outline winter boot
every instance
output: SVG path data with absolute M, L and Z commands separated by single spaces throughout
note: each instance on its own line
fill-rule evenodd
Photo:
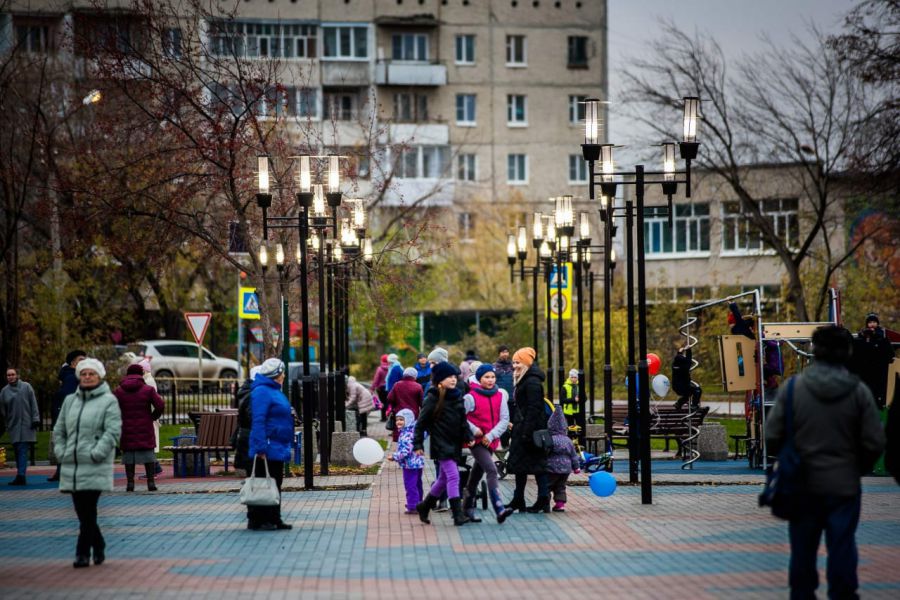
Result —
M 528 513 L 547 513 L 551 512 L 550 504 L 550 500 L 549 496 L 539 496 L 534 504 L 526 509 Z
M 145 463 L 144 466 L 146 475 L 147 483 L 147 487 L 148 491 L 157 491 L 157 487 L 155 484 L 155 463 Z
M 127 492 L 133 492 L 134 488 L 135 464 L 126 464 L 125 467 L 126 478 L 127 482 L 126 489 Z
M 434 496 L 429 493 L 416 507 L 421 523 L 430 524 L 430 521 L 428 517 L 430 512 L 436 505 L 438 501 L 438 497 Z
M 565 512 L 565 504 L 567 503 L 560 501 L 556 501 L 552 509 L 553 512 Z
M 527 507 L 524 498 L 514 496 L 513 500 L 507 506 L 506 504 L 506 509 L 514 512 L 517 511 L 525 511 Z
M 12 481 L 8 482 L 8 485 L 13 486 L 26 486 L 26 480 L 24 476 L 17 474 L 15 478 Z
M 462 499 L 458 497 L 453 498 L 449 498 L 450 509 L 452 514 L 453 522 L 455 526 L 460 526 L 469 521 L 462 508 Z
M 465 490 L 463 498 L 463 507 L 464 513 L 469 522 L 479 523 L 483 520 L 476 515 L 476 506 L 478 498 L 474 495 L 470 494 L 468 490 Z
M 498 524 L 502 524 L 508 516 L 512 515 L 516 511 L 512 508 L 505 507 L 499 493 L 499 490 L 490 490 L 490 497 L 492 505 L 495 511 Z

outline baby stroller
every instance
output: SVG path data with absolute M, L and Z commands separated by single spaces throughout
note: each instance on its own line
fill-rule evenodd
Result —
M 460 491 L 465 489 L 469 480 L 474 464 L 470 464 L 471 453 L 465 448 L 459 466 Z M 475 495 L 481 502 L 482 510 L 488 509 L 488 495 L 487 482 L 482 480 Z

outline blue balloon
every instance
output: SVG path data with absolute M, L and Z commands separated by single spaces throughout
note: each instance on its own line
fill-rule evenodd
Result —
M 610 496 L 615 492 L 617 485 L 616 481 L 613 475 L 605 471 L 597 471 L 590 476 L 589 481 L 590 487 L 594 494 L 600 497 L 606 497 Z

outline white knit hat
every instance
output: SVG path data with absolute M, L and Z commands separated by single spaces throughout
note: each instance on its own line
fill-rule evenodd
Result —
M 88 357 L 79 362 L 75 369 L 76 373 L 76 376 L 80 377 L 81 372 L 86 369 L 94 370 L 102 380 L 106 375 L 106 370 L 102 362 L 95 358 Z
M 269 358 L 260 365 L 259 374 L 272 379 L 276 378 L 284 372 L 285 366 L 281 360 L 277 358 Z
M 568 376 L 569 378 L 578 377 L 578 370 L 573 368 L 568 372 Z
M 418 374 L 417 370 L 413 367 L 407 367 L 403 372 L 403 376 L 406 377 L 410 377 L 415 378 L 419 375 Z

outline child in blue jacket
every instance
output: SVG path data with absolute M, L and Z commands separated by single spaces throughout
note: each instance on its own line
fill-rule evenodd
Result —
M 388 460 L 397 462 L 398 465 L 402 467 L 404 484 L 406 495 L 406 514 L 417 514 L 416 507 L 423 497 L 423 490 L 422 477 L 424 465 L 424 458 L 420 455 L 416 454 L 413 448 L 413 443 L 416 419 L 412 409 L 401 409 L 396 416 L 396 428 L 399 432 L 397 451 L 388 456 Z

